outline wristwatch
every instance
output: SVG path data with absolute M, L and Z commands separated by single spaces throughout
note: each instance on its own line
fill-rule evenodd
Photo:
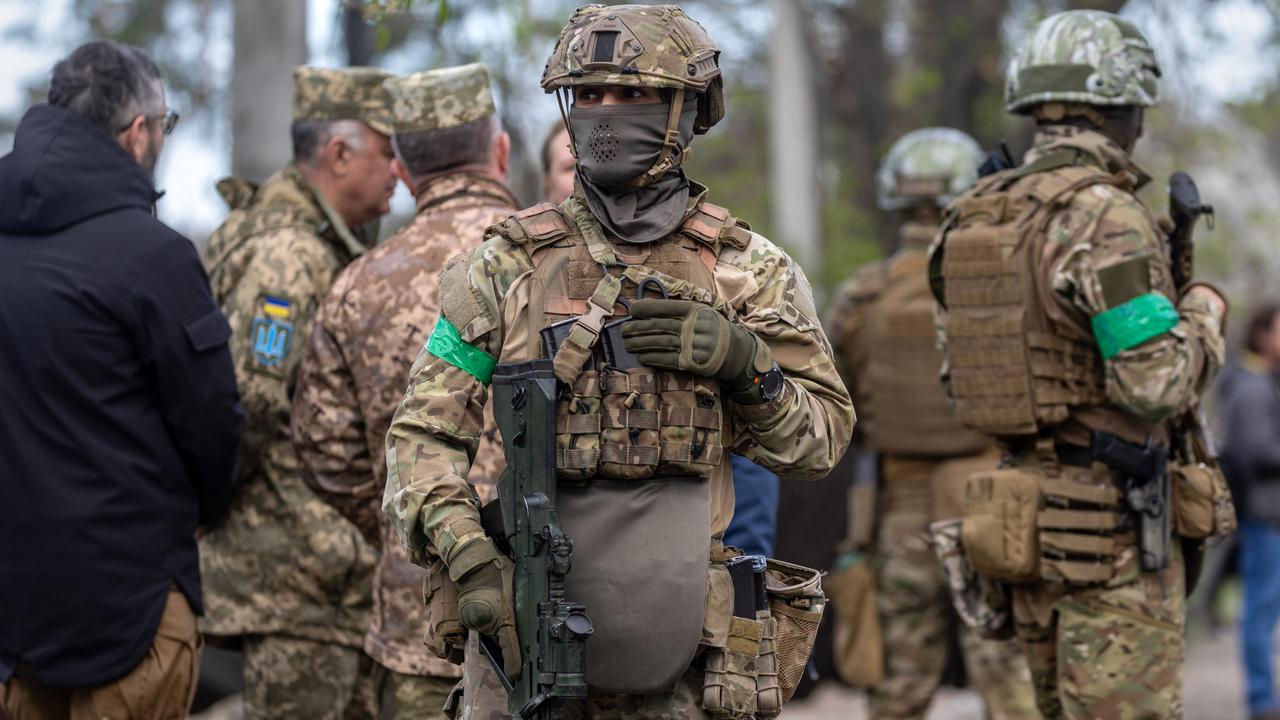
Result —
M 784 375 L 775 361 L 768 370 L 756 376 L 755 381 L 760 397 L 767 402 L 775 401 L 781 395 L 784 385 Z

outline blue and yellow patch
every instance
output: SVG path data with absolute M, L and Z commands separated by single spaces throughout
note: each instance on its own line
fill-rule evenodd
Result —
M 258 316 L 254 318 L 251 328 L 252 349 L 254 360 L 262 367 L 273 368 L 280 364 L 290 352 L 295 326 L 289 321 L 292 315 L 292 303 L 287 299 L 271 295 L 267 295 L 262 298 Z

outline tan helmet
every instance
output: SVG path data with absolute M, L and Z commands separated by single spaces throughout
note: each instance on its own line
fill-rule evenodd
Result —
M 720 51 L 702 26 L 688 16 L 677 5 L 614 5 L 590 4 L 576 9 L 559 36 L 543 71 L 541 86 L 549 93 L 579 85 L 616 85 L 693 90 L 698 93 L 698 112 L 694 127 L 694 133 L 703 134 L 724 117 L 724 104 L 721 71 L 718 62 Z M 678 105 L 683 101 L 677 98 L 672 105 Z

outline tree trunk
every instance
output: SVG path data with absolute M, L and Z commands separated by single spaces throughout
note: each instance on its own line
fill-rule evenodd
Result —
M 307 61 L 306 20 L 306 2 L 262 2 L 258 0 L 234 0 L 234 51 L 232 85 L 232 174 L 260 182 L 292 158 L 289 129 L 292 117 L 292 69 Z
M 792 0 L 771 0 L 774 19 L 770 56 L 770 74 L 774 97 L 770 105 L 771 193 L 775 240 L 782 243 L 794 253 L 801 267 L 815 268 L 822 254 L 817 175 L 818 142 L 817 103 L 814 65 L 805 35 L 805 14 Z

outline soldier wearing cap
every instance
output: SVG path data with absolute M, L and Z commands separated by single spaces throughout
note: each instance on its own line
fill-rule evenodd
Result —
M 477 637 L 485 634 L 500 646 L 505 674 L 522 676 L 522 655 L 534 641 L 516 636 L 511 560 L 484 534 L 476 495 L 465 482 L 484 433 L 489 387 L 497 364 L 538 360 L 552 364 L 560 389 L 556 425 L 557 514 L 574 547 L 565 596 L 586 604 L 596 631 L 587 642 L 586 701 L 569 707 L 570 717 L 775 717 L 803 671 L 823 604 L 815 571 L 805 571 L 787 605 L 786 638 L 781 623 L 744 595 L 735 616 L 729 561 L 739 554 L 722 543 L 735 506 L 729 456 L 735 451 L 787 478 L 821 478 L 840 459 L 855 420 L 803 272 L 781 249 L 708 200 L 707 189 L 688 178 L 681 166 L 695 135 L 709 131 L 725 114 L 718 49 L 703 28 L 675 5 L 587 5 L 573 12 L 551 55 L 541 85 L 563 103 L 577 165 L 577 188 L 562 204 L 530 207 L 490 228 L 482 244 L 448 263 L 440 278 L 440 317 L 418 359 L 387 438 L 388 476 L 383 504 L 413 562 L 425 566 L 441 563 L 458 588 L 459 622 L 469 630 L 463 717 L 503 717 L 508 703 L 484 704 L 495 674 L 478 659 Z M 541 331 L 554 323 L 570 330 L 555 350 L 543 341 Z M 617 321 L 620 333 L 604 332 L 604 323 Z
M 458 620 L 455 595 L 438 590 L 448 579 L 441 565 L 429 572 L 411 563 L 380 506 L 386 475 L 383 442 L 404 388 L 404 380 L 439 313 L 437 278 L 447 259 L 480 245 L 485 228 L 507 217 L 517 205 L 506 185 L 510 142 L 498 123 L 486 68 L 477 64 L 418 73 L 386 81 L 394 112 L 395 173 L 416 196 L 417 216 L 394 236 L 353 262 L 339 275 L 319 309 L 298 378 L 294 399 L 293 436 L 309 488 L 358 526 L 370 544 L 381 551 L 373 582 L 374 610 L 363 645 L 375 662 L 375 690 L 382 718 L 442 718 L 444 701 L 461 676 L 461 668 L 444 659 L 461 651 Z M 488 417 L 486 430 L 467 479 L 488 496 L 504 462 Z M 423 647 L 423 633 L 430 628 L 428 643 L 437 658 Z M 424 582 L 432 612 L 423 603 Z
M 363 253 L 378 219 L 387 212 L 395 183 L 390 142 L 390 107 L 382 84 L 390 74 L 373 68 L 326 69 L 301 67 L 294 71 L 293 161 L 259 186 L 239 178 L 219 181 L 218 189 L 233 211 L 210 240 L 205 259 L 214 295 L 232 326 L 231 350 L 247 417 L 238 466 L 238 490 L 225 520 L 210 531 L 201 544 L 201 568 L 205 583 L 206 613 L 201 626 L 208 637 L 239 641 L 245 656 L 245 716 L 339 718 L 357 699 L 360 675 L 368 675 L 369 661 L 361 649 L 368 625 L 375 554 L 356 528 L 306 487 L 290 436 L 291 399 L 302 349 L 308 345 L 315 311 L 339 271 Z
M 952 413 L 938 377 L 941 358 L 935 347 L 934 302 L 928 285 L 927 249 L 942 222 L 941 208 L 975 181 L 982 154 L 976 142 L 963 132 L 948 128 L 923 128 L 906 134 L 892 145 L 877 174 L 878 206 L 898 220 L 897 248 L 888 259 L 861 269 L 840 288 L 825 325 L 840 362 L 842 376 L 860 408 L 859 445 L 876 454 L 879 487 L 876 499 L 857 512 L 864 521 L 854 524 L 854 546 L 871 552 L 876 601 L 884 646 L 884 679 L 869 693 L 871 715 L 886 720 L 924 717 L 944 672 L 947 631 L 952 619 L 949 590 L 928 539 L 928 523 L 959 516 L 965 480 L 972 472 L 995 467 L 999 459 L 992 440 L 963 426 Z M 993 720 L 1031 718 L 1037 715 L 1027 662 L 1014 641 L 983 640 L 971 631 L 961 629 L 961 648 L 968 673 Z

